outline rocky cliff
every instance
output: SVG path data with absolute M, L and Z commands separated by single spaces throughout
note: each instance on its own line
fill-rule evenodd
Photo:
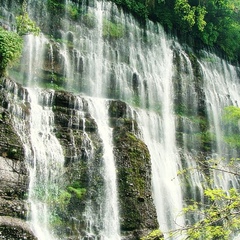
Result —
M 147 21 L 144 25 L 109 1 L 56 1 L 52 0 L 40 1 L 30 0 L 27 9 L 31 18 L 41 27 L 42 33 L 37 37 L 30 34 L 24 35 L 24 47 L 20 61 L 9 72 L 9 77 L 1 80 L 0 104 L 0 164 L 1 168 L 0 205 L 1 209 L 0 232 L 4 239 L 34 239 L 37 235 L 40 240 L 47 238 L 51 239 L 105 239 L 116 240 L 159 239 L 162 235 L 158 228 L 165 233 L 195 221 L 198 216 L 179 214 L 184 207 L 193 201 L 204 201 L 204 188 L 222 186 L 226 192 L 230 187 L 239 187 L 239 180 L 225 172 L 216 173 L 211 164 L 215 162 L 223 164 L 222 160 L 227 161 L 239 156 L 239 148 L 226 141 L 226 128 L 223 117 L 225 107 L 231 105 L 240 106 L 239 89 L 239 68 L 228 63 L 205 50 L 196 52 L 187 46 L 181 46 L 176 39 L 166 35 L 161 26 Z M 0 23 L 7 29 L 15 31 L 15 16 L 19 15 L 22 1 L 3 1 L 1 5 Z
M 60 203 L 54 211 L 58 219 L 53 223 L 56 233 L 64 239 L 77 239 L 80 235 L 84 236 L 84 226 L 81 234 L 81 226 L 87 225 L 84 214 L 90 200 L 92 209 L 98 212 L 102 203 L 101 196 L 104 190 L 104 181 L 102 173 L 103 165 L 103 145 L 98 133 L 98 129 L 95 121 L 89 113 L 88 108 L 88 102 L 83 98 L 68 92 L 58 91 L 54 95 L 52 108 L 54 113 L 54 132 L 62 146 L 65 158 L 64 165 L 64 173 L 61 180 L 62 195 L 58 196 Z M 155 209 L 151 193 L 151 171 L 150 156 L 146 146 L 139 137 L 137 123 L 127 117 L 127 109 L 126 104 L 120 101 L 109 101 L 109 120 L 113 128 L 114 146 L 114 153 L 118 170 L 119 203 L 121 218 L 121 232 L 125 239 L 139 239 L 158 227 Z M 29 182 L 28 173 L 24 159 L 24 149 L 23 144 L 15 129 L 12 122 L 15 117 L 20 118 L 25 116 L 12 116 L 17 113 L 7 105 L 9 101 L 13 101 L 20 106 L 24 113 L 31 111 L 29 104 L 23 103 L 22 86 L 13 84 L 12 90 L 6 86 L 13 80 L 2 79 L 1 96 L 2 107 L 1 112 L 1 183 L 1 236 L 5 239 L 23 238 L 28 239 L 35 239 L 26 222 L 28 210 L 27 205 L 28 186 Z M 30 121 L 28 117 L 23 121 Z M 80 105 L 76 105 L 77 100 Z M 13 234 L 11 229 L 15 229 Z M 78 114 L 81 109 L 81 115 Z
M 0 130 L 1 134 L 0 141 L 0 155 L 1 153 L 0 162 L 0 181 L 1 185 L 0 194 L 0 233 L 1 239 L 35 239 L 35 238 L 30 228 L 26 222 L 28 211 L 28 205 L 27 201 L 29 177 L 24 156 L 24 148 L 21 140 L 14 128 L 13 120 L 8 107 L 9 103 L 6 97 L 6 93 L 2 84 L 1 89 L 0 100 L 1 104 L 0 113 Z

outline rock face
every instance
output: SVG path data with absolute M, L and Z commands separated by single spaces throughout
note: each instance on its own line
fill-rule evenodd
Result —
M 137 123 L 127 117 L 126 109 L 127 109 L 126 103 L 119 101 L 112 101 L 109 110 L 110 119 L 113 128 L 114 148 L 114 154 L 116 159 L 119 193 L 121 224 L 121 229 L 124 235 L 129 236 L 124 239 L 138 239 L 148 234 L 150 229 L 158 229 L 157 217 L 151 194 L 151 165 L 149 152 L 147 147 L 143 141 L 139 137 Z
M 54 212 L 58 220 L 53 226 L 58 235 L 62 236 L 66 239 L 77 239 L 79 235 L 84 236 L 90 207 L 92 212 L 95 212 L 95 227 L 100 227 L 102 221 L 99 212 L 101 208 L 104 191 L 103 156 L 103 144 L 98 132 L 98 126 L 89 111 L 88 101 L 82 97 L 63 91 L 56 91 L 54 96 L 52 109 L 54 113 L 54 132 L 63 149 L 65 159 L 64 168 L 64 173 L 60 188 L 61 194 L 52 200 L 59 203 Z M 151 169 L 149 152 L 146 146 L 139 137 L 139 131 L 136 123 L 127 117 L 127 105 L 120 101 L 109 101 L 109 121 L 113 130 L 113 136 L 114 152 L 117 170 L 117 179 L 119 191 L 119 204 L 121 219 L 120 223 L 121 233 L 124 239 L 139 239 L 158 227 L 156 213 L 151 195 Z M 23 89 L 19 84 L 16 89 L 12 88 L 5 90 L 4 80 L 1 92 L 1 108 L 0 129 L 2 133 L 0 137 L 0 169 L 1 173 L 0 178 L 1 183 L 0 192 L 0 212 L 2 217 L 0 221 L 0 229 L 3 239 L 35 239 L 25 220 L 28 212 L 26 203 L 29 179 L 25 161 L 23 145 L 13 126 L 11 111 L 9 94 L 16 97 L 20 98 L 19 104 L 26 114 L 31 111 L 27 103 L 23 104 L 20 97 Z M 30 121 L 26 116 L 25 121 Z
M 26 168 L 26 164 L 24 161 L 24 151 L 22 143 L 13 126 L 13 123 L 9 112 L 8 111 L 8 103 L 5 97 L 7 93 L 1 88 L 0 101 L 3 105 L 0 108 L 0 175 L 0 238 L 9 240 L 14 239 L 35 239 L 30 229 L 24 221 L 27 216 L 27 207 L 26 202 L 28 187 L 28 172 Z
M 0 238 L 2 239 L 11 240 L 22 239 L 31 240 L 35 240 L 38 239 L 34 237 L 33 234 L 28 225 L 26 222 L 20 219 L 7 216 L 0 216 Z
M 103 162 L 102 158 L 103 152 L 103 146 L 98 134 L 97 126 L 94 120 L 89 114 L 88 103 L 84 98 L 77 97 L 67 92 L 56 92 L 54 100 L 55 126 L 56 135 L 61 143 L 65 153 L 65 165 L 66 169 L 65 178 L 67 183 L 66 187 L 78 182 L 82 189 L 86 190 L 80 198 L 72 197 L 67 207 L 66 219 L 69 223 L 73 218 L 79 219 L 83 227 L 87 223 L 83 216 L 87 213 L 86 207 L 89 203 L 89 199 L 95 199 L 91 202 L 91 206 L 97 213 L 101 207 L 101 196 L 104 190 L 104 177 L 102 174 Z M 121 233 L 126 237 L 123 239 L 138 239 L 147 234 L 152 230 L 158 228 L 156 213 L 151 196 L 151 169 L 149 152 L 145 144 L 134 133 L 132 127 L 132 120 L 126 118 L 126 104 L 120 101 L 110 101 L 109 106 L 109 121 L 113 127 L 114 149 L 117 171 L 117 177 L 119 192 L 121 223 L 120 221 Z M 72 228 L 69 235 L 74 236 L 74 229 Z M 136 124 L 135 126 L 136 132 L 138 132 Z

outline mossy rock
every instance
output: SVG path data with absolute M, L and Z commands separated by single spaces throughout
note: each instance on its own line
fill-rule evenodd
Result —
M 135 235 L 135 239 L 140 239 L 140 237 L 144 236 L 143 229 L 146 234 L 146 230 L 154 229 L 158 227 L 156 212 L 151 194 L 151 166 L 150 155 L 146 144 L 131 131 L 128 124 L 132 119 L 126 119 L 120 124 L 116 124 L 113 130 L 114 148 L 114 153 L 116 161 L 118 185 L 119 191 L 120 212 L 121 218 L 120 225 L 123 236 Z
M 158 229 L 151 232 L 151 233 L 146 236 L 141 238 L 140 240 L 163 240 L 164 238 L 163 233 Z

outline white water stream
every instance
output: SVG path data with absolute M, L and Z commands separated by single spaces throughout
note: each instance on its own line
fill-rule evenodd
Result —
M 98 213 L 92 211 L 90 200 L 85 212 L 88 225 L 87 233 L 92 236 L 94 226 L 99 225 L 98 219 L 104 220 L 99 234 L 101 239 L 108 240 L 121 240 L 120 231 L 116 172 L 113 154 L 112 131 L 108 123 L 108 113 L 107 98 L 113 98 L 120 99 L 128 103 L 136 113 L 136 120 L 142 131 L 143 140 L 147 145 L 151 156 L 152 166 L 152 191 L 160 228 L 164 232 L 184 226 L 186 220 L 184 216 L 178 216 L 184 205 L 184 197 L 180 180 L 177 176 L 182 167 L 179 152 L 182 151 L 187 167 L 196 168 L 193 157 L 188 151 L 187 146 L 191 141 L 194 148 L 198 149 L 199 143 L 195 134 L 190 140 L 185 132 L 194 133 L 200 131 L 199 125 L 190 123 L 188 117 L 183 117 L 183 149 L 178 149 L 176 142 L 176 116 L 174 112 L 174 75 L 175 71 L 173 47 L 179 50 L 180 66 L 178 74 L 181 82 L 181 97 L 184 104 L 192 108 L 193 115 L 197 115 L 197 95 L 194 85 L 194 76 L 191 63 L 186 54 L 174 40 L 168 38 L 160 26 L 147 21 L 145 29 L 131 16 L 123 12 L 109 2 L 103 1 L 93 1 L 92 5 L 87 10 L 87 17 L 93 20 L 94 27 L 88 29 L 83 23 L 72 24 L 66 19 L 62 22 L 63 28 L 60 32 L 62 42 L 58 45 L 68 89 L 86 94 L 90 113 L 97 123 L 98 131 L 104 147 L 103 164 L 102 174 L 104 178 L 105 189 L 101 208 Z M 29 102 L 31 111 L 26 117 L 30 119 L 30 125 L 26 126 L 15 117 L 16 125 L 25 145 L 26 156 L 30 171 L 30 179 L 29 200 L 31 204 L 30 221 L 36 234 L 40 240 L 50 239 L 57 239 L 48 227 L 50 222 L 48 199 L 41 199 L 39 195 L 47 196 L 52 186 L 54 190 L 63 170 L 63 154 L 60 146 L 52 131 L 53 123 L 53 114 L 51 108 L 51 103 L 54 92 L 38 90 L 27 88 L 23 103 Z M 212 147 L 212 153 L 219 158 L 229 155 L 234 156 L 235 152 L 225 146 L 222 140 L 223 133 L 221 116 L 225 106 L 231 105 L 240 106 L 239 83 L 239 78 L 234 67 L 213 56 L 209 56 L 199 62 L 201 66 L 204 79 L 204 87 L 203 91 L 206 96 L 211 129 L 216 139 L 216 148 Z M 52 66 L 55 60 L 53 56 L 53 45 L 42 35 L 36 38 L 30 35 L 25 37 L 24 60 L 20 64 L 21 71 L 20 76 L 13 76 L 29 86 L 37 82 L 42 70 L 46 67 L 43 60 L 46 49 L 50 49 L 49 54 Z M 214 173 L 215 186 L 220 186 L 227 190 L 232 186 L 238 187 L 238 181 L 227 173 L 220 174 Z M 195 172 L 190 177 L 191 190 L 195 199 L 202 198 L 201 174 Z M 85 118 L 80 106 L 82 101 L 76 97 L 74 110 L 83 122 L 83 131 L 86 138 L 86 144 L 92 144 L 85 131 Z M 124 36 L 115 39 L 103 34 L 112 27 L 112 22 L 117 24 Z M 82 73 L 79 75 L 79 65 L 82 61 Z M 66 11 L 71 1 L 66 0 Z M 93 151 L 88 151 L 90 162 Z M 72 42 L 67 42 L 69 36 L 73 36 Z M 16 108 L 16 115 L 22 114 Z M 27 128 L 30 135 L 26 135 Z M 215 59 L 213 62 L 206 59 Z
M 221 164 L 218 168 L 223 170 L 230 171 L 227 166 L 226 166 L 231 158 L 237 158 L 235 147 L 229 147 L 224 140 L 224 126 L 222 118 L 224 113 L 224 108 L 230 106 L 235 106 L 240 107 L 240 93 L 239 95 L 240 87 L 239 78 L 237 74 L 237 69 L 231 65 L 217 57 L 209 53 L 205 53 L 206 59 L 212 59 L 209 61 L 201 61 L 201 65 L 203 73 L 204 81 L 204 89 L 206 96 L 208 111 L 209 115 L 210 123 L 212 127 L 212 132 L 216 141 L 216 148 L 212 148 L 213 156 L 215 160 L 225 159 L 225 165 L 221 166 Z M 214 186 L 225 189 L 226 191 L 233 187 L 237 189 L 239 185 L 239 181 L 236 177 L 229 173 L 225 172 L 214 171 Z
M 116 170 L 113 153 L 112 130 L 109 126 L 108 121 L 108 108 L 107 103 L 104 99 L 92 98 L 88 99 L 89 107 L 90 112 L 97 124 L 100 137 L 103 143 L 103 159 L 104 165 L 103 174 L 105 182 L 105 189 L 103 198 L 102 203 L 102 209 L 100 209 L 101 219 L 103 220 L 103 224 L 104 228 L 100 234 L 102 239 L 107 240 L 114 240 L 112 239 L 120 240 L 120 228 L 118 206 L 118 198 L 117 189 L 116 174 Z
M 61 183 L 61 177 L 62 179 L 64 158 L 61 146 L 53 133 L 53 122 L 54 118 L 51 108 L 54 91 L 48 91 L 37 89 L 23 88 L 20 90 L 17 85 L 10 81 L 6 83 L 7 89 L 11 89 L 14 88 L 14 100 L 9 107 L 9 110 L 12 114 L 16 129 L 22 141 L 24 146 L 26 162 L 29 173 L 29 189 L 28 196 L 30 209 L 29 210 L 29 221 L 34 233 L 39 240 L 43 240 L 47 239 L 51 240 L 55 239 L 53 231 L 49 228 L 49 224 L 54 216 L 49 206 L 51 199 L 58 192 L 58 188 Z M 22 96 L 19 100 L 18 95 L 19 90 L 22 92 Z
M 52 220 L 53 216 L 49 207 L 49 202 L 51 199 L 52 195 L 57 194 L 59 185 L 61 184 L 61 180 L 63 173 L 64 156 L 59 142 L 53 133 L 53 123 L 54 117 L 51 109 L 52 99 L 54 92 L 42 92 L 39 90 L 36 91 L 28 89 L 31 109 L 30 132 L 31 142 L 33 151 L 33 155 L 31 158 L 30 178 L 29 193 L 29 198 L 31 206 L 31 224 L 38 239 L 55 239 L 51 233 L 49 228 L 49 224 Z M 44 106 L 39 104 L 39 100 L 44 102 Z

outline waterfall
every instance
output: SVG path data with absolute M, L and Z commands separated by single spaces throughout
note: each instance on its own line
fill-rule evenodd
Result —
M 91 98 L 89 101 L 90 112 L 95 119 L 97 124 L 100 137 L 103 142 L 104 150 L 103 158 L 104 164 L 104 168 L 103 172 L 105 183 L 105 189 L 103 198 L 102 203 L 103 205 L 101 211 L 103 223 L 104 227 L 101 234 L 101 238 L 108 240 L 115 239 L 120 240 L 120 229 L 118 207 L 117 185 L 116 180 L 116 170 L 113 153 L 112 132 L 111 128 L 110 128 L 107 120 L 108 118 L 108 111 L 107 102 L 102 99 L 95 99 Z
M 53 92 L 45 92 L 29 90 L 30 104 L 31 109 L 30 132 L 31 140 L 33 151 L 33 156 L 31 160 L 33 165 L 30 171 L 29 201 L 31 205 L 31 214 L 30 219 L 37 237 L 40 239 L 46 239 L 46 235 L 48 239 L 56 239 L 48 232 L 49 224 L 54 216 L 54 215 L 49 208 L 49 200 L 50 202 L 56 193 L 57 196 L 59 186 L 61 186 L 61 180 L 63 173 L 63 168 L 64 158 L 61 146 L 53 133 L 53 113 L 51 109 L 51 99 L 53 96 Z M 43 104 L 43 106 L 39 105 L 38 97 Z
M 25 155 L 29 173 L 29 186 L 28 199 L 30 204 L 29 217 L 30 224 L 35 234 L 38 239 L 55 239 L 54 235 L 50 227 L 50 223 L 54 215 L 53 209 L 49 206 L 58 192 L 58 189 L 61 184 L 61 180 L 63 173 L 63 168 L 64 158 L 61 146 L 53 133 L 53 113 L 51 109 L 54 92 L 28 88 L 19 89 L 17 85 L 9 81 L 5 83 L 10 92 L 13 87 L 14 95 L 14 100 L 9 107 L 11 113 L 14 121 L 16 130 L 21 138 L 24 145 Z M 18 96 L 18 92 L 22 92 L 21 97 Z
M 142 128 L 143 138 L 149 149 L 151 157 L 152 165 L 153 196 L 157 211 L 158 215 L 158 220 L 162 231 L 167 234 L 170 230 L 179 228 L 180 226 L 184 226 L 184 220 L 183 216 L 177 217 L 183 207 L 182 198 L 181 186 L 179 180 L 176 176 L 179 168 L 180 161 L 176 147 L 172 142 L 167 147 L 165 144 L 165 139 L 160 137 L 164 128 L 164 125 L 169 124 L 168 128 L 172 127 L 174 130 L 174 122 L 170 122 L 164 123 L 164 121 L 169 121 L 169 119 L 161 119 L 161 117 L 156 114 L 152 112 L 138 111 L 138 116 L 137 120 Z M 175 137 L 174 136 L 167 136 L 169 137 Z M 168 134 L 172 134 L 169 131 Z
M 204 90 L 206 94 L 207 107 L 211 126 L 212 126 L 212 132 L 215 138 L 216 142 L 216 148 L 212 147 L 213 159 L 218 160 L 222 158 L 224 159 L 223 163 L 226 166 L 219 166 L 219 168 L 228 171 L 228 167 L 227 166 L 231 158 L 235 158 L 238 157 L 237 153 L 234 147 L 228 146 L 224 140 L 224 126 L 222 118 L 225 107 L 233 105 L 239 107 L 240 105 L 240 98 L 239 91 L 240 87 L 238 74 L 237 73 L 237 69 L 233 66 L 213 55 L 205 52 L 205 57 L 209 61 L 201 61 L 200 64 L 203 72 L 204 82 Z M 239 181 L 237 177 L 233 176 L 229 173 L 225 172 L 214 171 L 213 175 L 214 177 L 214 182 L 215 186 L 220 187 L 226 190 L 226 191 L 233 187 L 238 189 Z
M 239 82 L 239 69 L 209 53 L 201 53 L 200 59 L 194 61 L 183 47 L 175 40 L 167 35 L 161 26 L 148 20 L 144 26 L 131 16 L 109 1 L 73 1 L 67 0 L 58 6 L 63 17 L 52 21 L 56 16 L 46 1 L 30 0 L 28 8 L 30 14 L 43 28 L 43 33 L 37 37 L 30 34 L 24 37 L 24 46 L 22 58 L 17 66 L 10 71 L 10 76 L 25 87 L 19 89 L 19 85 L 12 82 L 5 82 L 6 87 L 15 93 L 12 97 L 9 93 L 10 111 L 13 115 L 15 127 L 24 144 L 26 160 L 30 174 L 29 197 L 30 208 L 28 221 L 39 239 L 65 239 L 67 234 L 82 239 L 119 240 L 125 238 L 121 234 L 121 214 L 118 196 L 118 182 L 114 156 L 113 130 L 109 120 L 109 103 L 112 99 L 124 102 L 131 113 L 128 117 L 138 125 L 139 131 L 131 131 L 147 145 L 151 159 L 152 195 L 156 210 L 159 227 L 168 238 L 169 231 L 183 227 L 187 224 L 199 219 L 195 216 L 180 215 L 182 209 L 192 200 L 200 202 L 204 200 L 205 176 L 199 169 L 199 160 L 213 159 L 218 162 L 223 159 L 227 163 L 233 158 L 237 157 L 238 152 L 224 141 L 225 126 L 222 117 L 225 107 L 232 105 L 240 107 Z M 68 188 L 72 182 L 63 174 L 71 167 L 82 170 L 82 161 L 87 174 L 83 188 L 88 188 L 83 205 Z M 239 180 L 228 173 L 214 170 L 209 173 L 214 180 L 211 187 L 221 187 L 226 191 L 233 187 L 238 188 Z M 56 199 L 64 192 L 70 200 L 64 206 L 72 215 L 68 218 L 63 216 L 66 232 L 57 231 L 53 225 L 58 220 L 56 210 L 59 206 Z M 58 93 L 63 94 L 60 105 L 52 109 L 54 99 Z M 9 18 L 10 14 L 5 5 L 1 7 L 1 14 Z M 73 201 L 80 213 L 76 214 L 68 205 Z M 186 169 L 195 170 L 183 176 L 178 173 Z M 63 122 L 57 128 L 55 119 L 63 117 Z M 59 91 L 64 90 L 72 92 L 65 95 Z M 171 239 L 181 239 L 185 236 L 179 236 Z M 202 143 L 205 136 L 207 143 Z M 45 90 L 50 87 L 56 90 Z

